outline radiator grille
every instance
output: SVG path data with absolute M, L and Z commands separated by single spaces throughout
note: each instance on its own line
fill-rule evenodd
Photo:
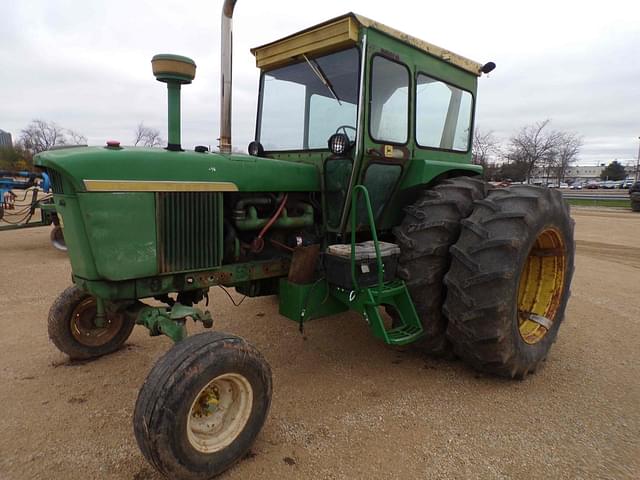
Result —
M 166 273 L 211 268 L 221 265 L 223 253 L 223 234 L 222 227 L 223 223 L 222 194 L 214 192 L 158 192 L 156 197 L 159 261 L 159 269 L 161 273 Z
M 63 194 L 63 185 L 62 178 L 61 174 L 56 171 L 51 169 L 47 169 L 47 173 L 51 182 L 51 187 L 54 194 Z

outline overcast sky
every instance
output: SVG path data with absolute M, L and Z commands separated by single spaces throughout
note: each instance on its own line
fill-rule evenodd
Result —
M 611 0 L 606 2 L 547 0 L 532 2 L 465 1 L 342 1 L 238 0 L 234 17 L 233 145 L 244 149 L 254 134 L 258 73 L 250 49 L 351 10 L 482 63 L 494 60 L 498 69 L 479 80 L 476 125 L 506 140 L 522 126 L 549 118 L 554 129 L 578 132 L 584 139 L 580 163 L 608 162 L 614 159 L 636 160 L 640 133 L 640 2 Z M 2 0 L 0 11 L 0 128 L 11 132 L 15 139 L 32 118 L 41 118 L 85 134 L 91 144 L 103 144 L 108 138 L 130 144 L 138 122 L 160 129 L 166 139 L 166 94 L 164 86 L 153 79 L 149 60 L 155 53 L 176 53 L 192 57 L 198 65 L 195 83 L 183 88 L 183 145 L 190 147 L 198 144 L 217 145 L 219 109 L 220 0 L 194 1 L 158 0 Z

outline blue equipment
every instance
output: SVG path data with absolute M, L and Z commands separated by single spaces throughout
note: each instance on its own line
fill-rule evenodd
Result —
M 45 172 L 11 171 L 0 170 L 0 231 L 34 227 L 45 226 L 53 224 L 53 229 L 50 236 L 53 246 L 60 250 L 67 251 L 59 219 L 56 213 L 51 192 L 51 183 L 49 177 Z M 24 191 L 23 196 L 18 195 L 15 191 Z M 39 218 L 36 213 L 39 209 L 40 213 Z

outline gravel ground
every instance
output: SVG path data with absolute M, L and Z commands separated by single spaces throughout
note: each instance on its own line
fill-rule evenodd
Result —
M 640 214 L 575 208 L 577 255 L 573 292 L 564 326 L 544 368 L 523 382 L 507 381 L 478 374 L 456 361 L 434 361 L 415 352 L 391 350 L 373 338 L 361 318 L 351 313 L 309 322 L 303 339 L 295 324 L 278 315 L 275 298 L 250 299 L 234 308 L 219 289 L 212 291 L 215 328 L 244 336 L 261 350 L 271 364 L 274 377 L 274 396 L 269 419 L 247 458 L 221 477 L 225 479 L 279 478 L 374 479 L 640 478 L 640 387 L 639 383 L 640 305 Z M 155 360 L 172 345 L 166 338 L 150 338 L 142 327 L 137 327 L 123 350 L 91 362 L 71 363 L 48 342 L 46 327 L 47 312 L 55 297 L 71 282 L 67 257 L 49 246 L 47 228 L 0 233 L 0 270 L 3 280 L 0 298 L 0 400 L 4 413 L 0 418 L 0 479 L 160 479 L 138 451 L 130 422 L 138 389 Z

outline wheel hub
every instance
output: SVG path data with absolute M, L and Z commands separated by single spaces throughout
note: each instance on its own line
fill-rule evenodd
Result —
M 210 381 L 198 394 L 192 404 L 188 414 L 187 429 L 187 436 L 192 447 L 203 453 L 213 453 L 221 450 L 231 444 L 243 430 L 251 414 L 253 402 L 253 392 L 250 383 L 244 376 L 234 373 L 229 373 L 217 377 Z
M 80 343 L 87 346 L 100 346 L 105 344 L 112 340 L 117 334 L 123 325 L 123 319 L 122 315 L 109 313 L 105 317 L 103 326 L 98 327 L 95 322 L 97 311 L 95 298 L 89 297 L 78 304 L 72 313 L 70 326 L 73 337 Z

